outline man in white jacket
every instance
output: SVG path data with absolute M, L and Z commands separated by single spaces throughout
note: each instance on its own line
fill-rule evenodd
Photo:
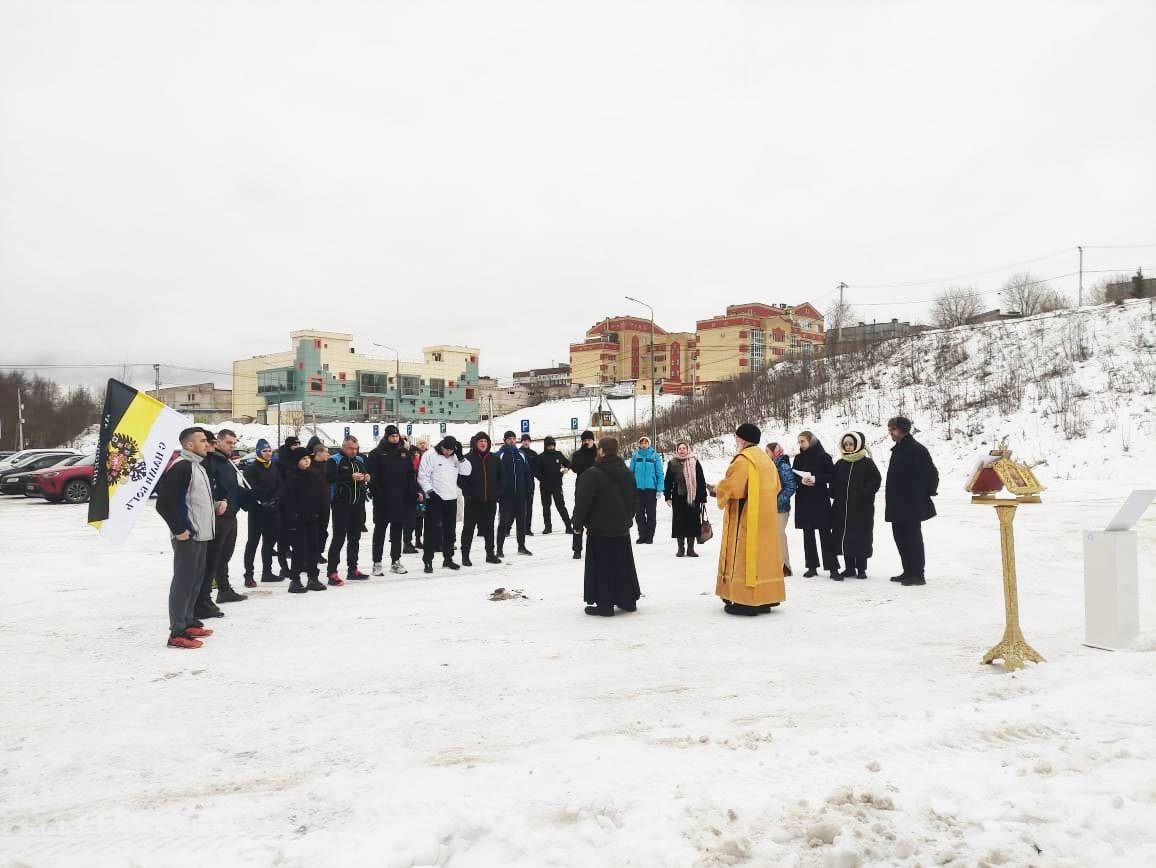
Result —
M 432 573 L 434 553 L 440 545 L 443 555 L 442 567 L 457 571 L 461 566 L 453 561 L 459 476 L 469 476 L 472 470 L 471 463 L 462 459 L 461 446 L 452 436 L 447 436 L 432 449 L 426 451 L 422 457 L 418 472 L 418 485 L 425 499 L 426 511 L 425 519 L 423 560 L 425 573 Z

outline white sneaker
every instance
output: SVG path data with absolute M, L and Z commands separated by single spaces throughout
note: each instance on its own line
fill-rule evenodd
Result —
M 374 576 L 384 576 L 385 574 L 383 568 L 382 562 L 374 562 L 372 566 L 371 575 Z
M 407 574 L 407 571 L 400 561 L 394 561 L 391 565 L 390 569 L 391 573 L 402 575 Z

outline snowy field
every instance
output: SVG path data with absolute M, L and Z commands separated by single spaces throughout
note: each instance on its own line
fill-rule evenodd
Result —
M 1120 485 L 1052 482 L 1043 505 L 1021 509 L 1017 524 L 1023 630 L 1049 663 L 1014 674 L 978 662 L 1004 629 L 996 518 L 945 481 L 937 519 L 928 524 L 928 587 L 905 589 L 885 580 L 899 569 L 887 526 L 879 523 L 869 582 L 789 579 L 786 605 L 754 619 L 728 617 L 713 594 L 716 544 L 698 560 L 675 560 L 662 507 L 657 545 L 636 548 L 644 596 L 637 614 L 599 620 L 582 614 L 581 571 L 563 535 L 531 538 L 535 557 L 424 578 L 413 556 L 410 574 L 291 598 L 283 587 L 232 606 L 199 652 L 165 649 L 169 550 L 161 521 L 150 510 L 124 550 L 106 545 L 84 523 L 84 508 L 0 498 L 0 562 L 7 592 L 1 621 L 0 866 L 506 866 L 931 865 L 1142 866 L 1156 863 L 1156 517 L 1141 524 L 1142 640 L 1133 653 L 1110 653 L 1083 648 L 1081 528 L 1103 526 L 1121 498 Z M 487 594 L 498 586 L 524 588 L 529 600 L 490 602 Z M 792 554 L 801 561 L 801 540 L 792 532 Z

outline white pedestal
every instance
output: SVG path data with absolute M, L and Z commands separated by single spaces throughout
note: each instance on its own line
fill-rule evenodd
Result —
M 1084 537 L 1085 595 L 1085 645 L 1108 650 L 1127 650 L 1139 632 L 1137 535 L 1135 531 L 1086 531 Z

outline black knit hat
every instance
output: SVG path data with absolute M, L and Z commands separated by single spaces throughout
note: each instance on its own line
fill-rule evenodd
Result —
M 586 430 L 581 433 L 580 440 L 594 440 L 595 436 L 592 431 Z
M 555 438 L 551 436 L 547 436 L 544 438 L 543 445 L 544 447 L 555 446 L 556 442 Z
M 291 436 L 286 437 L 284 442 L 284 446 L 289 448 L 294 447 L 300 445 L 300 440 L 298 437 L 290 435 Z
M 398 426 L 390 424 L 385 427 L 384 432 L 384 437 L 387 438 L 392 435 L 399 435 L 400 433 Z
M 760 429 L 751 423 L 744 423 L 736 429 L 735 434 L 740 438 L 749 443 L 756 445 L 760 443 L 762 435 Z
M 300 446 L 295 446 L 289 454 L 290 460 L 293 464 L 297 464 L 302 458 L 311 457 L 309 450 Z

